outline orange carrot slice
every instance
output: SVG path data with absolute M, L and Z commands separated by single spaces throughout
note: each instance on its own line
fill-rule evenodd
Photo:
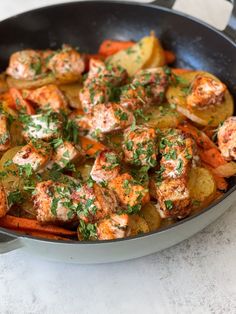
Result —
M 173 63 L 176 59 L 176 55 L 171 51 L 167 50 L 164 51 L 166 63 L 169 64 Z
M 104 40 L 101 44 L 99 48 L 98 53 L 106 57 L 110 56 L 122 50 L 132 47 L 135 43 L 132 41 L 122 41 L 108 40 Z
M 100 151 L 101 151 L 106 149 L 106 146 L 101 143 L 90 139 L 86 137 L 81 136 L 80 139 L 81 146 L 86 153 L 88 155 L 93 156 Z
M 53 234 L 55 235 L 70 236 L 76 236 L 76 231 L 67 230 L 67 229 L 60 227 L 52 225 L 41 225 L 37 220 L 19 217 L 12 216 L 10 215 L 6 215 L 6 216 L 0 219 L 0 226 L 2 227 L 16 230 L 35 231 Z

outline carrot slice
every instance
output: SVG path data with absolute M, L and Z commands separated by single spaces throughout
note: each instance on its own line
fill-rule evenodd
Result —
M 76 231 L 67 230 L 67 229 L 53 225 L 41 225 L 37 220 L 19 217 L 12 216 L 10 215 L 6 215 L 6 216 L 0 219 L 0 226 L 6 228 L 17 230 L 26 230 L 50 233 L 50 234 L 68 236 L 76 236 Z
M 24 230 L 19 230 L 15 229 L 17 230 L 13 230 L 22 234 L 31 236 L 44 239 L 57 240 L 62 240 L 66 241 L 71 240 L 65 237 L 60 236 L 49 233 L 37 231 L 33 231 L 29 230 L 28 231 Z
M 202 131 L 201 131 L 195 127 L 188 123 L 184 123 L 186 124 L 178 125 L 178 127 L 179 129 L 188 134 L 192 136 L 195 140 L 198 146 L 205 150 L 209 149 L 214 147 L 215 149 L 217 147 L 211 139 Z
M 176 59 L 176 55 L 171 51 L 167 50 L 164 51 L 166 63 L 169 64 L 173 63 Z
M 227 163 L 214 143 L 204 132 L 199 130 L 193 126 L 188 123 L 184 124 L 177 127 L 181 130 L 186 133 L 191 135 L 195 140 L 197 144 L 200 148 L 199 154 L 202 161 L 211 166 L 215 168 L 216 168 Z
M 130 41 L 122 41 L 108 40 L 104 40 L 101 44 L 99 48 L 98 53 L 106 57 L 110 56 L 122 50 L 132 47 L 135 43 L 136 42 Z
M 173 68 L 171 69 L 172 71 L 175 75 L 179 75 L 193 71 L 194 70 L 182 68 Z
M 85 149 L 86 154 L 92 156 L 96 154 L 96 153 L 105 149 L 106 149 L 105 145 L 104 145 L 101 143 L 90 139 L 86 137 L 81 136 L 80 138 L 80 142 L 83 149 L 84 151 Z
M 21 93 L 18 89 L 14 88 L 10 88 L 10 90 L 9 91 L 14 102 L 15 107 L 17 110 L 21 110 L 23 109 L 25 110 L 27 114 L 31 115 L 35 113 L 35 111 L 33 107 L 32 107 L 30 103 L 23 98 Z
M 218 149 L 214 147 L 206 150 L 200 150 L 199 153 L 200 159 L 214 168 L 216 168 L 227 163 L 220 153 Z

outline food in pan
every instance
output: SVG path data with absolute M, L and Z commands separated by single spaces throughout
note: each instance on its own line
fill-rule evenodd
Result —
M 175 54 L 164 49 L 159 40 L 152 34 L 137 42 L 105 40 L 96 55 L 86 55 L 67 45 L 56 51 L 31 49 L 15 52 L 11 55 L 7 69 L 0 77 L 0 156 L 0 226 L 36 237 L 57 240 L 109 240 L 134 236 L 157 230 L 199 212 L 227 192 L 228 184 L 227 179 L 236 174 L 236 117 L 232 117 L 234 105 L 232 97 L 226 85 L 213 75 L 205 71 L 174 68 Z

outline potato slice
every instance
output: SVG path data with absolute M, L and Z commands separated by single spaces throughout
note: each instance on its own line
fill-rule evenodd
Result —
M 149 109 L 145 114 L 149 119 L 149 121 L 145 122 L 145 124 L 151 127 L 163 129 L 161 128 L 174 128 L 186 118 L 181 114 L 172 106 L 168 104 L 164 104 L 161 106 L 154 106 Z
M 177 110 L 191 120 L 197 124 L 206 126 L 209 125 L 213 127 L 217 126 L 228 117 L 232 115 L 234 107 L 233 99 L 231 95 L 227 89 L 224 100 L 221 104 L 214 106 L 209 107 L 209 109 L 201 110 L 194 108 L 188 108 L 186 101 L 187 93 L 191 83 L 197 75 L 202 75 L 210 77 L 216 80 L 219 79 L 207 72 L 199 71 L 191 71 L 193 72 L 183 73 L 180 77 L 180 83 L 176 86 L 170 86 L 167 91 L 166 96 L 169 103 L 177 105 Z
M 157 62 L 161 62 L 161 65 L 163 65 L 162 62 L 163 62 L 161 57 L 157 58 L 158 51 L 162 49 L 159 42 L 155 36 L 148 36 L 143 38 L 133 46 L 127 49 L 122 50 L 108 58 L 107 61 L 109 64 L 117 66 L 119 65 L 126 69 L 129 75 L 132 76 L 139 70 L 145 68 L 150 67 L 150 64 L 157 64 Z
M 188 185 L 190 192 L 191 200 L 192 198 L 193 207 L 198 207 L 202 208 L 208 205 L 214 198 L 216 194 L 216 184 L 212 174 L 211 173 L 208 169 L 201 167 L 196 167 L 191 169 Z
M 164 66 L 166 64 L 165 53 L 163 48 L 158 38 L 155 38 L 153 49 L 152 55 L 150 59 L 144 66 L 144 68 L 152 68 Z
M 152 203 L 148 203 L 141 209 L 140 214 L 145 220 L 146 221 L 150 231 L 154 231 L 160 228 L 161 222 L 161 218 L 159 213 L 158 212 L 156 207 Z
M 47 76 L 34 80 L 23 80 L 15 79 L 11 77 L 7 77 L 7 83 L 10 88 L 13 87 L 19 89 L 26 89 L 37 88 L 45 85 L 52 84 L 57 84 L 58 82 L 53 74 L 48 74 Z
M 50 74 L 48 74 L 44 77 L 34 80 L 23 80 L 15 79 L 9 76 L 7 78 L 7 86 L 8 84 L 9 88 L 14 87 L 18 89 L 31 89 L 41 87 L 45 85 L 52 84 L 60 85 L 69 84 L 79 81 L 78 78 L 71 78 L 60 80 L 55 77 L 51 72 Z
M 79 83 L 75 83 L 73 84 L 61 85 L 60 88 L 61 90 L 65 95 L 69 102 L 69 105 L 73 108 L 78 109 L 82 109 L 82 108 L 79 96 L 79 92 L 82 88 L 82 85 Z
M 130 231 L 129 236 L 134 236 L 140 234 L 149 232 L 149 228 L 147 223 L 144 218 L 143 218 L 138 215 L 130 215 L 128 224 Z
M 0 160 L 0 172 L 6 172 L 5 176 L 1 176 L 1 180 L 2 184 L 8 193 L 9 192 L 13 191 L 19 188 L 20 182 L 21 180 L 19 176 L 17 176 L 17 173 L 13 173 L 17 170 L 17 166 L 14 164 L 6 165 L 7 162 L 12 160 L 12 159 L 15 155 L 21 148 L 21 146 L 17 146 L 12 148 L 5 152 Z

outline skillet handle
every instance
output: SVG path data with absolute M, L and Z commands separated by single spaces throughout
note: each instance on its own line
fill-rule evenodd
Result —
M 6 253 L 17 249 L 23 247 L 23 245 L 20 240 L 19 238 L 7 235 L 3 233 L 0 233 L 0 254 Z
M 223 32 L 224 33 L 229 37 L 235 41 L 236 41 L 236 0 L 226 0 L 233 4 L 233 10 L 232 10 L 230 18 L 228 23 L 226 27 Z

